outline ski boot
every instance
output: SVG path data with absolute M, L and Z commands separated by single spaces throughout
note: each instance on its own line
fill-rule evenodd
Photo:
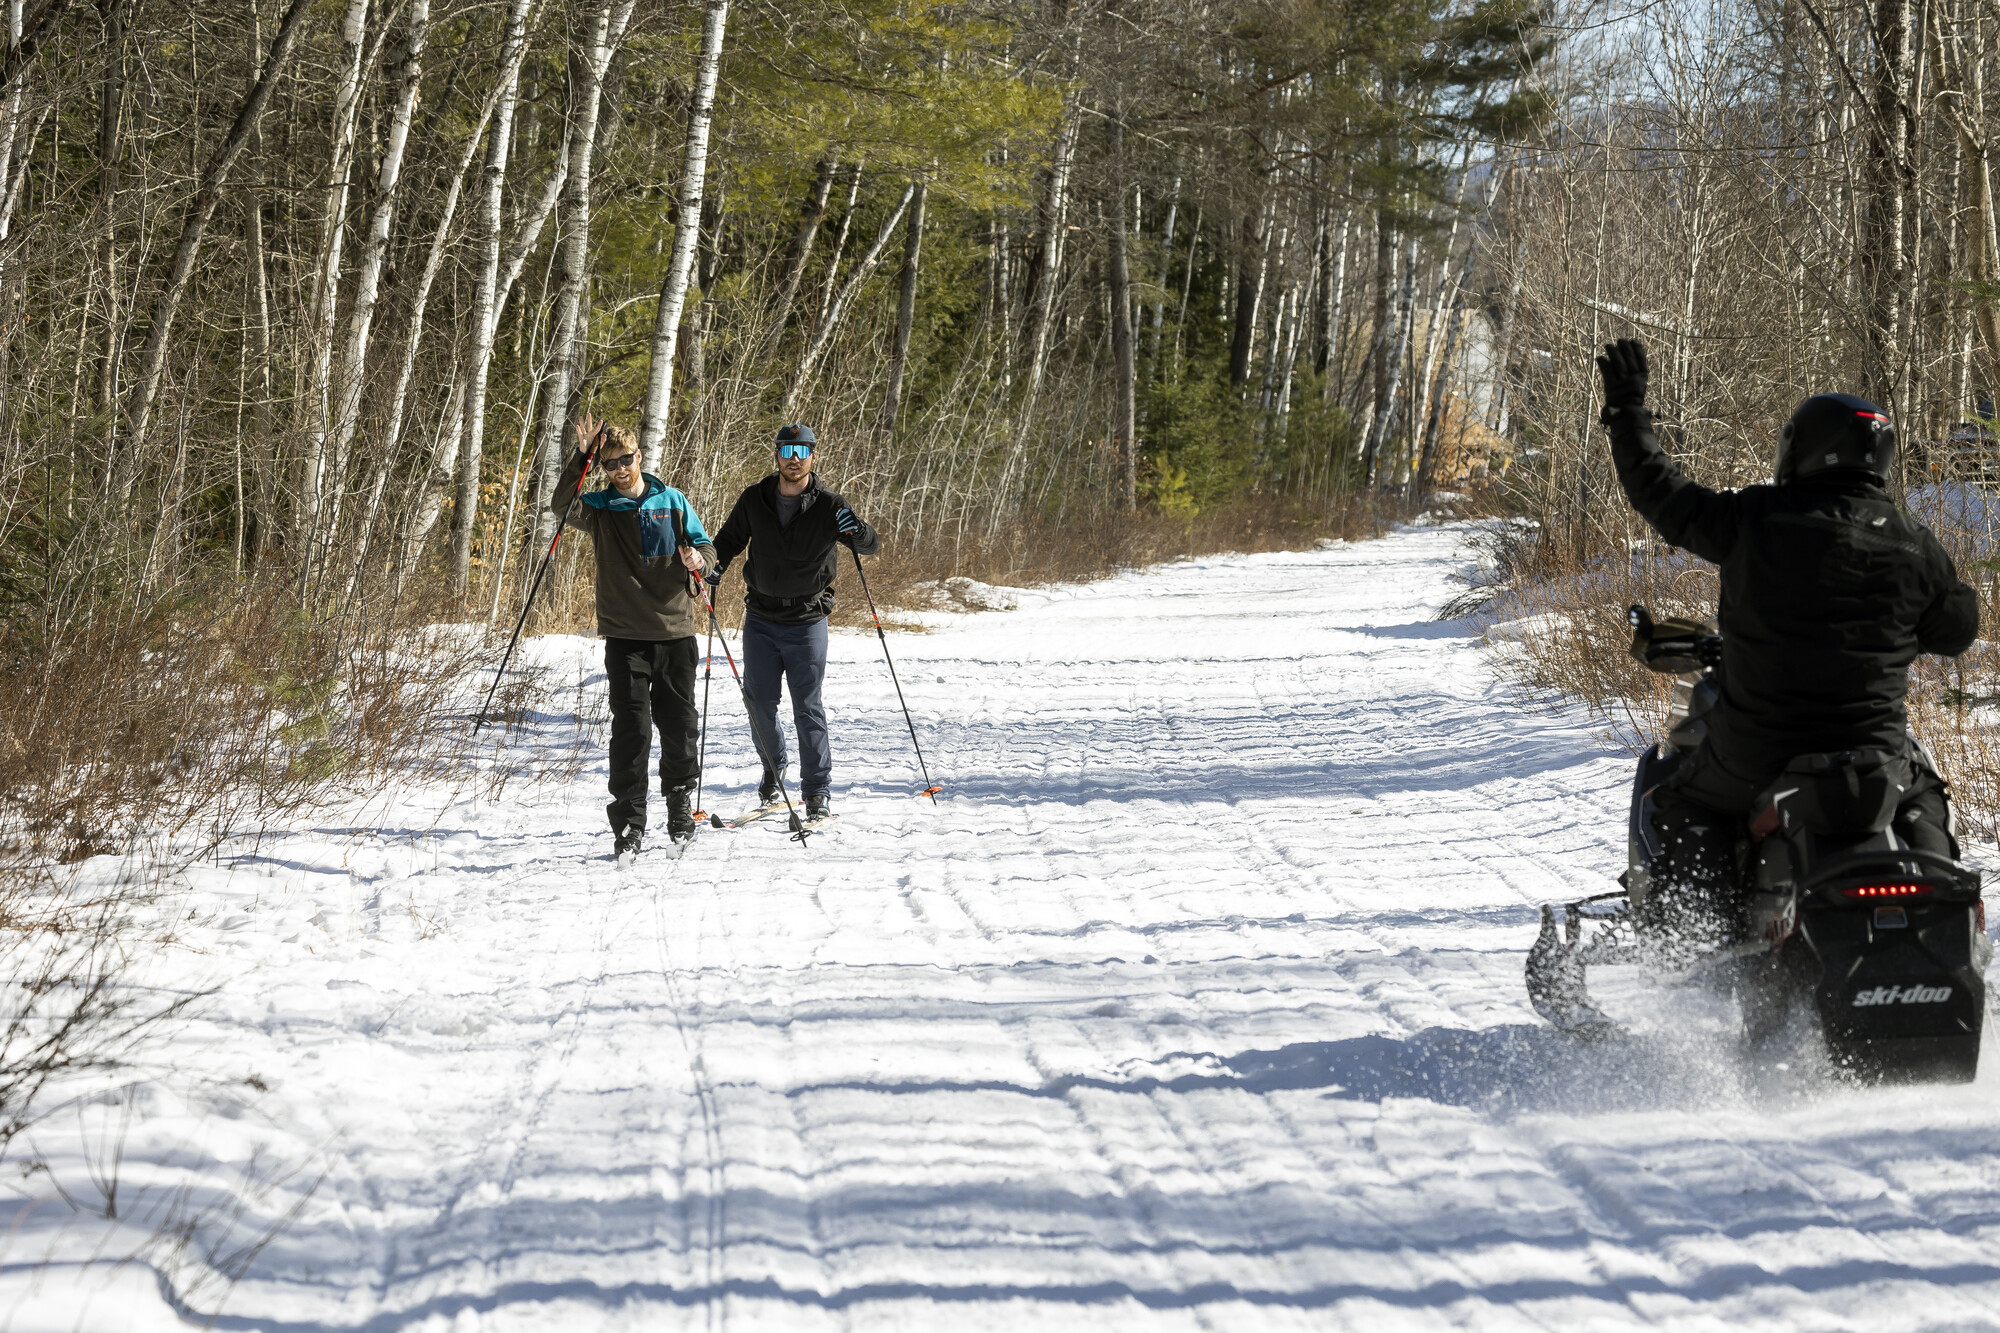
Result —
M 692 792 L 690 787 L 669 787 L 665 792 L 668 820 L 668 835 L 673 842 L 680 842 L 692 837 L 695 831 L 695 823 L 692 811 Z
M 629 824 L 615 835 L 614 849 L 616 859 L 620 865 L 630 865 L 641 849 L 643 841 L 643 830 L 635 825 Z

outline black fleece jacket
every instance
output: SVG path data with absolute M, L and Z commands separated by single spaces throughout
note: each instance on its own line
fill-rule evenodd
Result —
M 778 476 L 775 472 L 743 490 L 713 543 L 722 568 L 727 568 L 748 545 L 750 553 L 744 571 L 747 610 L 776 623 L 808 623 L 828 616 L 835 605 L 833 583 L 839 563 L 836 542 L 846 543 L 859 555 L 873 555 L 880 547 L 875 529 L 862 522 L 857 533 L 841 535 L 834 516 L 846 503 L 838 493 L 823 488 L 816 476 L 810 477 L 797 514 L 789 525 L 781 525 L 776 506 Z
M 1720 566 L 1719 627 L 1723 635 L 1722 702 L 1708 732 L 1714 758 L 1742 779 L 1759 784 L 1771 780 L 1797 754 L 1867 748 L 1901 751 L 1905 743 L 1907 668 L 1919 651 L 1954 657 L 1972 644 L 1977 632 L 1977 596 L 1958 577 L 1949 557 L 1928 528 L 1899 510 L 1872 476 L 1847 474 L 1717 493 L 1688 480 L 1657 444 L 1650 411 L 1642 407 L 1605 411 L 1619 479 L 1633 506 L 1664 539 Z

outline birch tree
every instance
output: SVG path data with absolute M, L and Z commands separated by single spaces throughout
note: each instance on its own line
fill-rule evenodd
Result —
M 597 135 L 604 75 L 621 41 L 637 0 L 605 0 L 590 19 L 583 41 L 572 57 L 572 97 L 569 110 L 568 170 L 560 211 L 557 247 L 558 287 L 548 367 L 541 392 L 541 423 L 537 444 L 538 469 L 531 502 L 537 510 L 536 534 L 545 541 L 557 520 L 544 509 L 542 502 L 553 492 L 570 415 L 582 329 L 584 289 L 588 274 L 593 156 Z
M 472 534 L 477 520 L 489 377 L 501 303 L 501 241 L 505 226 L 504 203 L 521 69 L 527 48 L 529 21 L 535 0 L 512 0 L 506 22 L 496 86 L 497 92 L 482 173 L 481 243 L 479 277 L 472 315 L 473 337 L 469 367 L 462 454 L 454 458 L 457 481 L 451 531 L 450 576 L 453 595 L 462 600 L 467 592 Z
M 702 42 L 691 103 L 685 156 L 677 204 L 674 246 L 658 300 L 653 338 L 650 373 L 640 433 L 640 448 L 650 456 L 658 456 L 671 404 L 675 352 L 688 285 L 699 241 L 711 119 L 730 0 L 705 0 Z

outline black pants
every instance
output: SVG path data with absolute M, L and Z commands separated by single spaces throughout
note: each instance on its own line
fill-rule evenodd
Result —
M 605 655 L 611 722 L 608 788 L 613 798 L 606 811 L 614 832 L 630 825 L 645 830 L 648 787 L 647 766 L 654 726 L 658 727 L 661 743 L 659 771 L 663 791 L 694 784 L 697 777 L 699 721 L 695 692 L 698 640 L 693 636 L 665 641 L 606 639 Z
M 1655 829 L 1660 836 L 1664 863 L 1649 901 L 1649 910 L 1693 930 L 1722 929 L 1733 914 L 1742 883 L 1736 857 L 1745 822 L 1756 814 L 1755 801 L 1775 778 L 1759 781 L 1731 772 L 1705 746 L 1663 783 L 1656 795 Z M 1946 786 L 1921 751 L 1912 746 L 1909 756 L 1911 781 L 1892 822 L 1893 831 L 1910 847 L 1957 857 L 1959 849 L 1949 830 Z

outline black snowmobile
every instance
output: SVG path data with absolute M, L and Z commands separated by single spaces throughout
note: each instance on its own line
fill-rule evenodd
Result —
M 1536 1012 L 1559 1028 L 1588 1035 L 1607 1033 L 1615 1026 L 1589 999 L 1585 972 L 1591 965 L 1632 964 L 1690 977 L 1705 973 L 1735 989 L 1752 1052 L 1765 1051 L 1815 1017 L 1832 1061 L 1862 1078 L 1889 1081 L 1970 1081 L 1976 1075 L 1989 956 L 1979 873 L 1943 855 L 1910 848 L 1891 827 L 1902 794 L 1900 757 L 1878 750 L 1799 755 L 1762 795 L 1738 842 L 1739 892 L 1734 902 L 1694 911 L 1656 878 L 1663 861 L 1653 820 L 1655 791 L 1705 740 L 1708 713 L 1717 705 L 1722 639 L 1706 625 L 1679 619 L 1654 621 L 1643 606 L 1632 607 L 1633 655 L 1650 669 L 1677 675 L 1666 738 L 1640 758 L 1631 801 L 1624 889 L 1565 905 L 1546 905 L 1525 974 Z

